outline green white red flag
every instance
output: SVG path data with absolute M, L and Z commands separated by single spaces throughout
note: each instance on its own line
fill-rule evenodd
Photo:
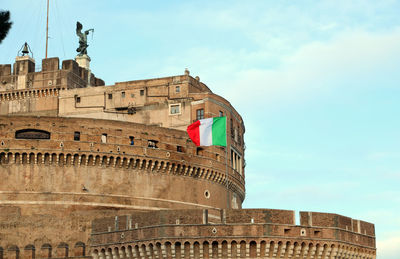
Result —
M 196 146 L 210 146 L 214 145 L 221 146 L 226 146 L 226 117 L 213 117 L 215 118 L 210 118 L 199 120 L 193 123 L 187 127 L 187 131 L 191 139 Z

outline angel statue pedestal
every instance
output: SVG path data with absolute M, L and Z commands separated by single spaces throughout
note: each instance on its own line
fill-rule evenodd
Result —
M 90 57 L 86 54 L 82 55 L 78 55 L 75 57 L 75 61 L 77 62 L 79 66 L 86 69 L 90 71 L 90 61 L 91 61 Z

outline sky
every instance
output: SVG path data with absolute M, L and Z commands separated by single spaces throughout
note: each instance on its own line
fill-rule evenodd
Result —
M 50 0 L 49 43 L 49 57 L 58 57 L 62 60 L 75 58 L 78 39 L 75 33 L 76 21 L 80 21 L 86 29 L 94 28 L 94 34 L 89 36 L 88 54 L 91 58 L 91 70 L 110 85 L 116 82 L 183 74 L 187 67 L 193 76 L 197 76 L 216 93 L 228 99 L 245 120 L 246 193 L 245 208 L 269 208 L 305 211 L 331 212 L 374 223 L 377 232 L 377 259 L 398 259 L 400 252 L 400 71 L 400 0 L 344 0 L 320 1 L 302 0 L 196 1 L 160 0 L 156 1 Z M 44 58 L 45 44 L 46 0 L 0 0 L 0 9 L 10 10 L 13 26 L 9 34 L 0 46 L 0 64 L 12 63 L 23 44 L 27 41 L 40 68 L 40 60 Z

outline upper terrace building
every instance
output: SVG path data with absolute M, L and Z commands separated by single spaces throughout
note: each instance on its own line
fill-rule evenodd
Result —
M 242 203 L 245 198 L 244 124 L 240 115 L 228 101 L 212 92 L 198 77 L 193 78 L 186 69 L 183 75 L 160 78 L 122 82 L 107 86 L 89 70 L 89 60 L 82 57 L 60 63 L 58 58 L 43 59 L 40 72 L 35 70 L 35 60 L 28 56 L 19 56 L 13 66 L 0 64 L 0 258 L 57 258 L 74 257 L 141 258 L 233 258 L 237 257 L 260 258 L 375 258 L 375 240 L 373 224 L 333 214 L 302 212 L 299 227 L 295 223 L 294 211 L 262 210 L 241 210 Z M 184 130 L 193 120 L 226 115 L 228 135 L 227 147 L 195 147 Z

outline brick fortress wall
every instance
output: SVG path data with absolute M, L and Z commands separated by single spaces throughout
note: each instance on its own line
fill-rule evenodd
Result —
M 230 258 L 359 258 L 375 258 L 375 238 L 374 225 L 369 223 L 334 214 L 309 212 L 301 212 L 300 225 L 295 225 L 295 215 L 293 211 L 264 209 L 244 209 L 242 210 L 221 210 L 215 211 L 199 210 L 161 211 L 150 213 L 135 213 L 130 215 L 93 220 L 92 246 L 93 258 L 119 257 L 124 258 Z M 310 223 L 311 217 L 316 225 Z
M 216 147 L 206 148 L 201 156 L 183 131 L 131 123 L 91 119 L 17 116 L 0 116 L 0 205 L 2 228 L 0 235 L 0 247 L 12 254 L 17 247 L 22 253 L 25 247 L 34 246 L 37 250 L 37 255 L 52 246 L 54 255 L 65 252 L 56 252 L 56 248 L 65 243 L 71 249 L 78 243 L 87 244 L 91 230 L 91 220 L 100 217 L 125 214 L 131 210 L 185 209 L 192 208 L 223 208 L 227 206 L 227 199 L 236 196 L 239 208 L 244 198 L 244 178 L 229 166 L 228 196 L 224 149 Z M 25 139 L 35 133 L 35 138 L 48 137 L 48 139 Z M 79 131 L 79 141 L 74 139 Z M 134 142 L 130 141 L 130 136 L 134 136 Z

